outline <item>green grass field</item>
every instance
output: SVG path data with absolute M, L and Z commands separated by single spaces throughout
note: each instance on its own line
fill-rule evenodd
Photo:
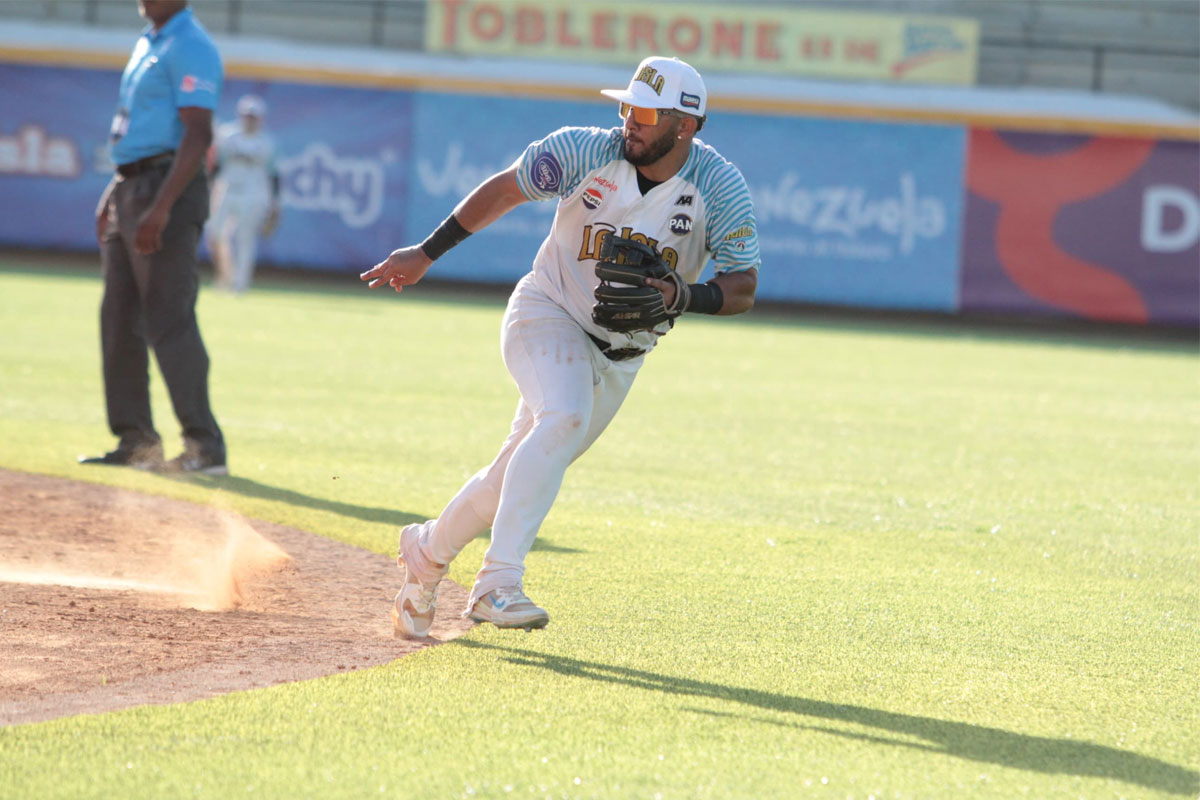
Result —
M 687 318 L 648 360 L 623 411 L 594 448 L 573 467 L 528 564 L 527 592 L 552 614 L 548 630 L 529 634 L 479 627 L 460 640 L 378 668 L 176 706 L 149 707 L 0 729 L 0 797 L 825 798 L 1194 798 L 1200 788 L 1200 376 L 1196 345 L 1129 336 L 968 329 L 964 326 L 757 314 L 735 319 Z M 269 279 L 240 299 L 205 290 L 198 306 L 213 365 L 214 406 L 229 442 L 232 477 L 186 480 L 75 465 L 75 456 L 112 446 L 103 415 L 98 338 L 99 274 L 14 255 L 0 258 L 0 467 L 103 482 L 232 508 L 383 553 L 393 553 L 398 525 L 435 515 L 467 476 L 489 461 L 506 433 L 517 395 L 498 358 L 502 297 L 458 297 L 445 287 L 372 294 L 355 281 L 295 284 Z M 178 429 L 156 373 L 155 414 L 172 456 Z M 468 586 L 487 542 L 477 540 L 452 567 L 451 578 Z

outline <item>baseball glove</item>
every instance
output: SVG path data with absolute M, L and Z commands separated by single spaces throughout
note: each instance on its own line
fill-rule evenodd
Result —
M 651 330 L 665 322 L 670 323 L 686 309 L 690 293 L 689 287 L 677 273 L 667 265 L 651 246 L 635 240 L 610 235 L 603 240 L 595 270 L 600 282 L 594 293 L 596 300 L 592 314 L 593 322 L 614 332 L 629 332 Z M 675 283 L 675 296 L 670 307 L 666 306 L 664 294 L 656 288 L 644 284 L 647 277 Z

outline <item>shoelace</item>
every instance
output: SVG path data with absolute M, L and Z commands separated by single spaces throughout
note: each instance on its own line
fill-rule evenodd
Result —
M 505 604 L 510 604 L 516 602 L 533 602 L 524 594 L 522 585 L 503 587 L 495 590 L 495 595 L 497 599 L 504 601 Z
M 440 585 L 440 577 L 432 582 L 427 582 L 419 580 L 415 583 L 419 587 L 418 600 L 419 604 L 425 609 L 434 604 L 436 600 L 438 589 Z
M 432 605 L 436 600 L 438 585 L 434 584 L 432 588 L 427 589 L 425 584 L 419 584 L 421 588 L 419 595 L 419 601 L 427 606 Z
M 438 589 L 440 585 L 441 576 L 438 577 L 431 581 L 422 580 L 414 573 L 410 573 L 411 576 L 419 578 L 416 582 L 419 587 L 419 599 L 421 603 L 428 604 L 432 604 L 436 599 Z M 402 552 L 399 559 L 399 563 L 404 564 Z M 406 570 L 413 568 L 406 566 Z

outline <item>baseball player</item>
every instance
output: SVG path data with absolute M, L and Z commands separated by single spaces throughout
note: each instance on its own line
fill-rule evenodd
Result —
M 216 137 L 211 205 L 213 210 L 207 229 L 208 246 L 214 262 L 218 286 L 238 293 L 248 290 L 254 272 L 259 235 L 270 235 L 278 222 L 280 182 L 275 160 L 275 144 L 263 126 L 266 108 L 262 98 L 249 94 L 241 97 L 237 103 L 238 120 L 221 126 Z
M 760 256 L 751 198 L 740 170 L 694 136 L 706 121 L 706 87 L 695 69 L 676 58 L 645 58 L 625 89 L 601 92 L 618 103 L 623 125 L 609 129 L 565 127 L 530 145 L 511 167 L 482 182 L 422 244 L 397 250 L 360 276 L 372 288 L 391 286 L 398 292 L 420 281 L 437 257 L 523 202 L 557 199 L 557 214 L 528 274 L 516 284 L 503 318 L 501 341 L 504 361 L 521 394 L 510 433 L 493 462 L 470 479 L 436 519 L 402 528 L 398 562 L 404 569 L 404 582 L 391 610 L 397 636 L 426 637 L 433 623 L 438 585 L 449 564 L 472 539 L 491 527 L 491 539 L 463 615 L 504 628 L 544 628 L 550 616 L 523 593 L 524 561 L 559 490 L 567 467 L 587 449 L 615 416 L 647 354 L 681 313 L 738 314 L 753 306 Z M 708 260 L 714 261 L 715 278 L 697 283 Z M 633 268 L 639 260 L 652 268 L 643 274 Z

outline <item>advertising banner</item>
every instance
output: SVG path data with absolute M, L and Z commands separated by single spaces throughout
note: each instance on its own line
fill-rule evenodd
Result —
M 520 3 L 473 0 L 427 0 L 426 49 L 430 51 L 606 63 L 635 64 L 648 55 L 668 53 L 689 62 L 699 70 L 746 71 L 844 79 L 970 85 L 975 82 L 978 57 L 979 24 L 966 18 L 793 9 L 780 5 L 640 3 L 593 0 L 525 0 Z
M 454 209 L 458 202 L 486 178 L 511 166 L 529 144 L 566 125 L 611 127 L 620 122 L 613 103 L 584 103 L 421 92 L 415 97 L 412 142 L 412 181 L 406 205 L 407 227 L 422 237 L 436 228 Z M 437 277 L 480 281 L 513 283 L 530 270 L 533 258 L 548 233 L 557 204 L 553 201 L 524 203 L 489 226 L 481 235 L 469 237 L 437 263 Z
M 710 120 L 700 135 L 742 170 L 754 199 L 763 259 L 758 294 L 763 299 L 945 311 L 956 310 L 964 135 L 961 128 L 794 119 L 725 113 Z M 481 180 L 509 166 L 529 143 L 564 125 L 611 127 L 620 122 L 612 105 L 421 93 L 414 102 L 413 171 L 405 226 L 412 231 L 431 231 Z M 526 203 L 459 246 L 437 264 L 439 277 L 511 282 L 525 273 L 549 229 L 555 202 Z
M 350 272 L 361 272 L 395 248 L 426 236 L 479 182 L 510 165 L 529 143 L 564 125 L 611 127 L 620 123 L 612 103 L 598 98 L 595 103 L 228 80 L 216 117 L 231 120 L 238 97 L 252 91 L 267 101 L 266 126 L 277 141 L 283 208 L 281 227 L 260 246 L 260 263 Z M 701 136 L 742 169 L 755 200 L 764 262 L 758 293 L 762 299 L 948 311 L 956 307 L 963 136 L 961 128 L 783 118 L 738 113 L 713 116 Z M 94 205 L 113 171 L 105 153 L 118 76 L 112 71 L 0 65 L 0 101 L 11 110 L 0 121 L 0 199 L 11 212 L 0 216 L 0 244 L 94 250 Z M 526 203 L 493 224 L 483 235 L 471 237 L 438 263 L 437 277 L 511 284 L 526 272 L 549 228 L 555 202 Z
M 119 73 L 93 70 L 0 64 L 0 202 L 5 210 L 0 216 L 0 243 L 30 247 L 97 248 L 94 219 L 97 202 L 113 171 L 107 155 L 106 141 L 116 103 Z
M 711 121 L 711 142 L 744 173 L 754 200 L 764 265 L 760 275 L 759 296 L 765 299 L 951 312 L 957 309 L 957 283 L 965 136 L 962 127 L 854 122 L 732 114 Z
M 237 99 L 247 91 L 261 95 L 268 105 L 266 124 L 278 146 L 283 212 L 279 229 L 260 246 L 260 262 L 350 270 L 365 269 L 404 240 L 404 206 L 409 160 L 410 92 L 227 80 L 216 115 L 217 123 L 234 119 Z M 116 103 L 119 74 L 115 71 L 0 64 L 0 198 L 8 212 L 0 216 L 0 243 L 23 246 L 80 249 L 96 249 L 94 226 L 95 205 L 114 170 L 107 154 L 107 135 Z
M 740 168 L 754 198 L 763 260 L 758 293 L 763 300 L 945 312 L 972 311 L 1068 316 L 1099 320 L 1195 325 L 1200 319 L 1200 146 L 1197 142 L 966 130 L 960 126 L 829 120 L 738 112 L 713 114 L 699 136 Z M 230 79 L 216 117 L 228 121 L 241 94 L 254 92 L 267 100 L 267 127 L 277 141 L 283 204 L 282 225 L 259 249 L 262 264 L 358 273 L 395 248 L 424 238 L 479 182 L 510 165 L 529 143 L 564 125 L 610 127 L 620 124 L 611 101 L 588 102 Z M 120 77 L 115 70 L 0 64 L 0 245 L 93 251 L 95 203 L 113 173 L 105 144 Z M 445 256 L 433 274 L 440 278 L 510 284 L 525 273 L 548 231 L 556 203 L 525 203 Z
M 250 91 L 264 98 L 267 105 L 266 125 L 277 143 L 283 212 L 279 229 L 262 244 L 260 260 L 271 263 L 358 272 L 372 266 L 392 250 L 406 243 L 407 230 L 404 209 L 408 191 L 413 94 L 408 91 L 279 83 L 261 84 L 229 79 L 221 103 L 221 120 L 232 119 L 238 97 Z
M 1193 142 L 1005 132 L 977 129 L 970 134 L 961 300 L 964 311 L 1016 312 L 1137 323 L 1196 324 L 1200 319 L 1200 144 Z

